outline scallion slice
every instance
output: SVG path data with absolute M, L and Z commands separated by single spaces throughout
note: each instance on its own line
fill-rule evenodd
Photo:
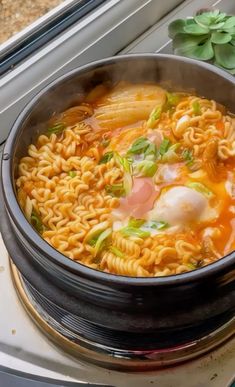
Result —
M 126 192 L 124 188 L 124 187 L 123 183 L 119 183 L 111 185 L 106 185 L 105 188 L 106 192 L 112 196 L 119 197 L 125 196 Z
M 134 236 L 142 238 L 145 238 L 151 235 L 150 232 L 141 230 L 141 229 L 133 227 L 125 227 L 119 231 L 123 234 L 123 235 L 128 237 L 129 236 Z
M 69 171 L 68 174 L 71 178 L 73 178 L 78 174 L 74 171 Z
M 144 153 L 147 149 L 150 143 L 151 142 L 147 139 L 149 138 L 141 137 L 135 141 L 134 142 L 131 147 L 128 151 L 127 154 L 139 154 Z
M 49 127 L 47 131 L 49 135 L 54 134 L 58 134 L 62 133 L 65 128 L 65 124 L 63 123 L 56 123 L 58 124 L 53 125 L 55 126 Z
M 193 113 L 196 115 L 200 115 L 201 113 L 201 109 L 200 105 L 198 101 L 194 101 L 192 104 Z
M 162 156 L 167 152 L 171 145 L 171 143 L 169 139 L 168 138 L 164 138 L 160 145 L 159 152 L 160 155 Z
M 114 156 L 114 152 L 110 151 L 112 152 L 108 152 L 103 155 L 99 162 L 99 164 L 105 164 L 109 162 L 113 157 Z
M 40 233 L 42 233 L 44 229 L 44 227 L 40 216 L 36 211 L 34 208 L 31 214 L 31 218 L 30 218 L 32 226 Z
M 193 189 L 201 193 L 208 198 L 212 198 L 214 195 L 214 193 L 210 190 L 203 184 L 199 182 L 191 182 L 187 184 L 188 187 Z
M 114 246 L 110 246 L 109 249 L 109 251 L 113 253 L 115 255 L 121 258 L 124 258 L 124 254 L 116 247 Z

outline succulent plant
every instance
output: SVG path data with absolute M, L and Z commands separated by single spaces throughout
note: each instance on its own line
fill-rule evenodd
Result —
M 173 39 L 173 48 L 175 54 L 185 56 L 196 59 L 210 62 L 224 69 L 233 74 L 235 74 L 235 16 L 229 16 L 217 10 L 214 11 L 201 13 L 192 18 L 182 19 L 178 19 L 169 24 L 168 31 L 169 37 Z

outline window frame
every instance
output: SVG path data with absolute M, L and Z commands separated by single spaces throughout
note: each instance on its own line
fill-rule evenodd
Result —
M 168 0 L 166 3 L 161 0 L 108 0 L 83 18 L 75 23 L 65 31 L 24 60 L 17 66 L 3 76 L 0 80 L 1 95 L 0 108 L 1 119 L 3 123 L 0 133 L 0 144 L 5 140 L 14 121 L 21 110 L 34 95 L 44 86 L 59 76 L 72 69 L 88 62 L 117 54 L 117 53 L 152 26 L 166 14 L 184 1 L 180 0 Z

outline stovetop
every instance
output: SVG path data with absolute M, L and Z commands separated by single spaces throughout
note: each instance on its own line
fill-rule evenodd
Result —
M 199 359 L 176 367 L 143 374 L 130 374 L 107 370 L 92 365 L 86 364 L 79 360 L 74 359 L 54 346 L 37 328 L 26 313 L 17 296 L 11 280 L 7 251 L 0 236 L 0 354 L 0 364 L 15 369 L 33 374 L 69 381 L 82 381 L 92 383 L 109 384 L 120 387 L 128 386 L 143 387 L 148 386 L 171 387 L 179 386 L 182 387 L 226 387 L 230 386 L 235 375 L 235 338 L 213 352 Z

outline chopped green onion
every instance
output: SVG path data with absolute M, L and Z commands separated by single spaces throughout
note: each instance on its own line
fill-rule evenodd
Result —
M 176 106 L 178 103 L 180 99 L 179 95 L 174 93 L 171 93 L 167 92 L 167 103 L 168 107 Z
M 110 246 L 109 248 L 110 252 L 111 252 L 115 255 L 121 258 L 124 258 L 124 254 L 117 248 L 113 246 Z
M 107 163 L 113 158 L 114 154 L 112 151 L 110 152 L 108 152 L 103 155 L 99 162 L 99 164 L 105 164 Z
M 155 160 L 157 157 L 157 152 L 158 154 L 156 146 L 154 143 L 150 142 L 148 147 L 147 148 L 144 153 L 145 158 L 148 159 Z
M 54 134 L 58 134 L 62 132 L 65 128 L 65 125 L 62 123 L 58 123 L 53 126 L 48 128 L 48 130 L 47 130 L 49 135 Z
M 103 139 L 101 142 L 101 144 L 104 148 L 108 146 L 110 142 L 110 139 Z
M 32 226 L 40 233 L 42 233 L 44 229 L 44 226 L 41 219 L 40 215 L 39 215 L 34 209 L 31 214 L 31 220 L 30 218 Z
M 198 267 L 194 264 L 190 263 L 189 263 L 187 265 L 189 269 L 194 270 Z
M 106 192 L 111 195 L 117 197 L 125 196 L 126 193 L 124 188 L 123 183 L 118 183 L 116 184 L 110 185 L 106 185 L 105 188 Z
M 144 153 L 147 149 L 150 143 L 148 139 L 144 137 L 141 137 L 135 141 L 134 142 L 131 147 L 128 151 L 127 154 L 139 154 Z
M 145 222 L 145 220 L 141 219 L 130 218 L 129 222 L 128 223 L 128 227 L 132 227 L 137 228 L 141 227 Z
M 141 230 L 141 229 L 133 227 L 125 227 L 119 231 L 125 236 L 134 236 L 142 238 L 145 238 L 151 235 L 150 232 Z
M 168 150 L 171 145 L 170 140 L 166 138 L 164 138 L 160 145 L 159 152 L 159 153 L 162 157 Z
M 186 165 L 189 166 L 191 166 L 193 164 L 194 160 L 193 156 L 192 151 L 188 150 L 190 149 L 185 149 L 182 154 L 183 159 L 186 161 Z
M 166 153 L 163 155 L 161 160 L 164 162 L 166 162 L 173 163 L 178 161 L 179 160 L 179 156 L 176 152 L 176 150 L 180 147 L 180 143 L 176 143 L 172 145 L 171 145 Z
M 125 174 L 124 172 L 123 182 L 124 196 L 129 194 L 131 192 L 133 183 L 132 179 L 132 175 L 131 174 L 126 172 Z
M 73 178 L 78 174 L 74 171 L 69 171 L 68 174 L 71 178 Z
M 141 161 L 134 166 L 134 173 L 138 174 L 139 176 L 152 177 L 154 176 L 157 170 L 157 166 L 156 162 L 149 160 L 145 160 Z
M 122 166 L 125 172 L 131 172 L 131 167 L 132 159 L 127 157 L 123 157 L 121 156 L 117 153 L 115 153 L 115 159 L 120 166 Z
M 89 245 L 94 247 L 97 241 L 98 237 L 99 236 L 95 237 L 87 242 Z
M 145 225 L 144 226 L 144 227 L 148 227 L 156 230 L 161 230 L 166 228 L 170 226 L 169 225 L 167 222 L 163 221 L 151 221 Z
M 155 108 L 151 113 L 147 122 L 147 127 L 152 127 L 153 124 L 160 118 L 162 111 L 162 106 L 159 106 Z
M 194 101 L 192 104 L 192 108 L 195 115 L 200 115 L 201 113 L 201 109 L 200 105 L 198 101 Z
M 192 182 L 187 184 L 188 187 L 194 189 L 199 192 L 201 193 L 208 198 L 210 198 L 214 196 L 213 192 L 209 190 L 206 186 L 201 183 L 197 182 Z
M 95 256 L 103 249 L 105 245 L 105 240 L 112 234 L 112 230 L 113 229 L 109 228 L 107 229 L 101 233 L 97 239 L 97 240 L 94 247 L 95 247 L 94 252 L 94 256 Z

